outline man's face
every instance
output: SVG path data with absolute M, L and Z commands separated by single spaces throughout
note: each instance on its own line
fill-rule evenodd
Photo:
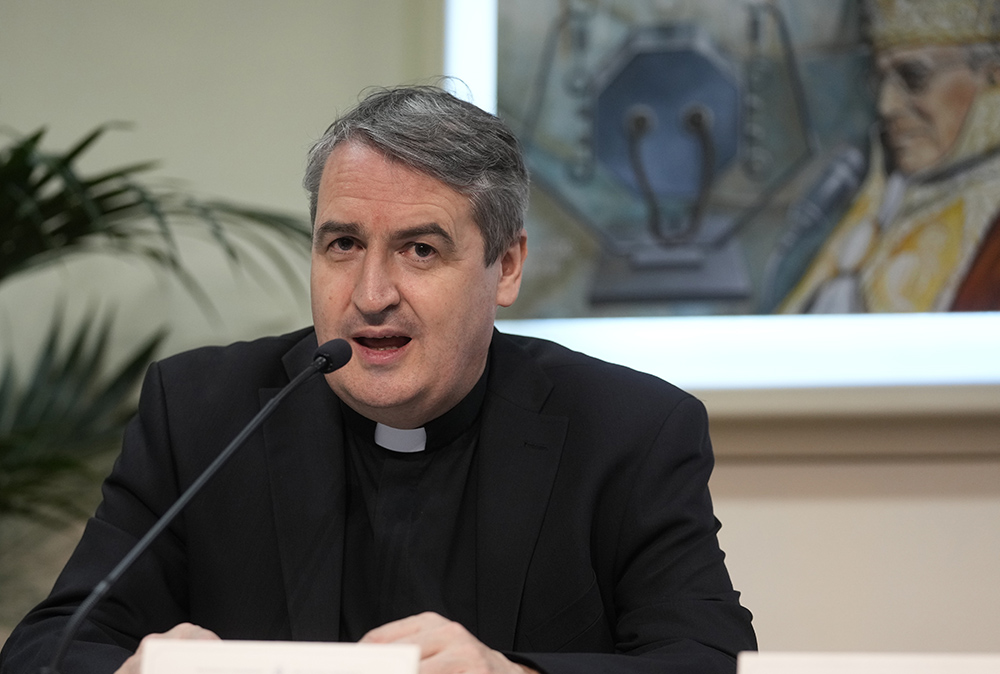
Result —
M 878 93 L 878 108 L 889 147 L 897 168 L 908 175 L 936 166 L 953 146 L 964 123 L 970 107 L 983 83 L 983 77 L 968 66 L 964 49 L 953 46 L 929 46 L 925 47 L 888 50 L 877 57 L 877 67 L 880 78 Z
M 340 398 L 367 418 L 400 428 L 417 427 L 449 410 L 473 388 L 485 367 L 497 306 L 510 306 L 518 294 L 526 246 L 524 233 L 493 265 L 484 265 L 484 240 L 471 214 L 470 200 L 438 180 L 391 161 L 362 143 L 350 141 L 337 145 L 326 163 L 319 189 L 312 250 L 311 289 L 313 317 L 319 343 L 338 337 L 349 340 L 355 355 L 346 366 L 326 378 Z

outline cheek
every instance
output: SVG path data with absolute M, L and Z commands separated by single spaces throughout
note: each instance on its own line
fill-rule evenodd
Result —
M 328 271 L 314 264 L 310 274 L 310 291 L 313 320 L 318 334 L 321 339 L 331 339 L 336 336 L 337 326 L 333 324 L 342 316 L 344 303 L 348 299 L 343 289 L 350 286 Z
M 978 88 L 972 78 L 962 78 L 942 88 L 934 98 L 925 105 L 925 113 L 934 125 L 939 143 L 946 149 L 954 142 L 962 127 L 972 104 L 978 92 Z
M 496 311 L 496 290 L 484 286 L 481 279 L 474 281 L 467 279 L 458 286 L 452 285 L 433 294 L 423 294 L 418 298 L 411 297 L 411 305 L 423 322 L 435 324 L 434 332 L 442 337 L 440 345 L 463 360 L 467 352 L 479 353 L 484 340 L 488 345 Z

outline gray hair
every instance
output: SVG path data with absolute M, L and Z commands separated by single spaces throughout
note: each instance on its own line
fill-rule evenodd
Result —
M 315 221 L 319 188 L 327 159 L 337 145 L 346 141 L 360 142 L 413 169 L 439 180 L 470 200 L 473 218 L 483 235 L 486 266 L 497 261 L 505 250 L 517 240 L 522 230 L 528 198 L 528 175 L 518 140 L 503 121 L 433 85 L 374 90 L 353 109 L 335 121 L 309 151 L 303 184 L 309 195 L 311 219 Z

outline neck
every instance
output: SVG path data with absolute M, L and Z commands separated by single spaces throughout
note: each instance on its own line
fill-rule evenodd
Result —
M 338 394 L 345 403 L 359 414 L 372 421 L 397 429 L 413 429 L 422 427 L 447 413 L 467 397 L 484 376 L 487 359 L 484 354 L 483 362 L 474 377 L 455 388 L 447 395 L 435 401 L 426 397 L 420 397 L 398 405 L 383 407 L 368 406 L 345 393 Z
M 423 434 L 428 449 L 438 448 L 446 445 L 458 437 L 473 425 L 479 414 L 486 396 L 488 377 L 485 370 L 473 387 L 459 400 L 441 413 L 423 423 L 414 422 L 410 425 L 404 426 L 397 421 L 397 415 L 370 415 L 342 400 L 348 420 L 352 419 L 356 421 L 355 430 L 369 438 L 372 433 L 385 437 L 389 435 L 397 435 L 412 440 Z M 377 444 L 386 445 L 376 439 Z

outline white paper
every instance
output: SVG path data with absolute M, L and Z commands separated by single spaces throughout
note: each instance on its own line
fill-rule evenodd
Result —
M 141 674 L 417 674 L 419 659 L 419 649 L 416 645 L 400 644 L 387 645 L 275 641 L 199 640 L 157 639 L 146 641 L 143 652 Z
M 831 653 L 743 652 L 738 655 L 738 674 L 1000 674 L 1000 654 L 896 653 Z

